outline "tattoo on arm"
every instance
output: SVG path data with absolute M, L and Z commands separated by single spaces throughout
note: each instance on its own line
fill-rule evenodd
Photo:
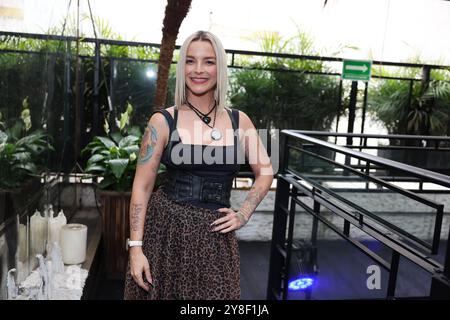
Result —
M 156 129 L 152 125 L 148 124 L 143 137 L 139 156 L 138 160 L 138 164 L 142 165 L 148 162 L 151 158 L 154 152 L 157 140 L 157 133 Z
M 143 205 L 141 204 L 137 204 L 133 203 L 131 206 L 131 215 L 130 224 L 132 231 L 139 231 L 140 221 L 141 220 L 140 215 L 142 213 Z
M 261 193 L 259 189 L 254 186 L 253 186 L 249 192 L 240 210 L 241 212 L 245 214 L 248 219 L 251 214 L 252 214 L 261 201 L 262 199 Z

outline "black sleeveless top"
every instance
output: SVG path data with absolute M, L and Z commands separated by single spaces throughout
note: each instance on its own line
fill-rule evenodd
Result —
M 239 127 L 239 111 L 235 109 L 225 109 L 230 117 L 234 134 L 233 145 L 219 146 L 192 144 L 184 144 L 181 140 L 177 128 L 178 111 L 175 107 L 173 117 L 166 109 L 154 111 L 163 114 L 169 126 L 169 141 L 164 150 L 161 161 L 166 167 L 168 171 L 173 169 L 186 171 L 196 176 L 222 178 L 230 179 L 235 177 L 239 171 L 240 165 L 243 161 L 244 154 L 240 148 L 238 131 Z M 197 201 L 189 201 L 190 204 L 213 210 L 220 208 L 217 204 Z

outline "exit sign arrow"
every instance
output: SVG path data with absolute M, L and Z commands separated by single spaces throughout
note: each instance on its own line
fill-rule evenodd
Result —
M 351 60 L 344 60 L 343 63 L 342 79 L 356 81 L 360 80 L 363 81 L 369 81 L 371 76 L 371 67 L 372 63 L 371 61 Z

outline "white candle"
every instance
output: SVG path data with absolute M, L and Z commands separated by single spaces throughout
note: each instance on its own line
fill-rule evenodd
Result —
M 30 236 L 31 256 L 33 257 L 37 254 L 43 254 L 45 250 L 45 244 L 47 237 L 47 229 L 48 225 L 47 218 L 41 216 L 40 212 L 36 210 L 34 214 L 30 219 Z
M 62 226 L 64 226 L 67 222 L 67 220 L 61 209 L 57 217 L 53 217 L 53 214 L 50 215 L 48 222 L 48 251 L 47 253 L 51 252 L 52 247 L 55 242 L 59 243 L 60 241 L 60 233 Z
M 26 225 L 19 223 L 18 242 L 17 254 L 18 260 L 22 262 L 26 262 L 27 260 L 27 233 L 26 229 L 27 229 Z
M 87 233 L 87 226 L 80 224 L 65 224 L 61 229 L 61 241 L 62 259 L 65 264 L 78 264 L 84 262 L 86 257 Z

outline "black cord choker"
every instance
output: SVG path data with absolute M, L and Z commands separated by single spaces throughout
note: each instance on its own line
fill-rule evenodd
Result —
M 214 101 L 214 105 L 209 112 L 205 114 L 195 107 L 188 101 L 186 101 L 189 108 L 191 108 L 203 122 L 212 128 L 209 124 L 211 121 L 211 117 L 209 116 L 216 107 L 216 101 Z

